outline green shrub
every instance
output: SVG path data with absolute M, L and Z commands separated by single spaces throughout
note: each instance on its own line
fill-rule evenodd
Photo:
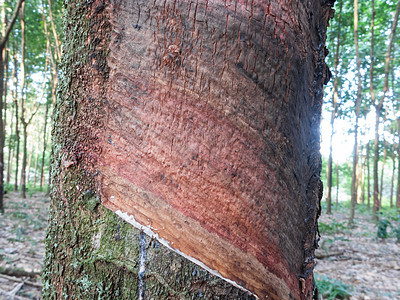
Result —
M 315 277 L 317 286 L 319 291 L 319 294 L 323 296 L 324 299 L 330 299 L 328 300 L 339 299 L 349 299 L 352 293 L 352 287 L 342 282 L 342 281 L 330 278 L 325 275 L 316 275 Z
M 378 221 L 377 226 L 378 227 L 377 236 L 378 238 L 385 239 L 389 237 L 389 235 L 388 230 L 387 230 L 390 225 L 391 227 L 391 222 L 385 219 L 382 219 Z
M 340 222 L 336 220 L 333 220 L 330 224 L 322 223 L 324 222 L 319 222 L 318 226 L 320 233 L 336 233 L 345 231 L 346 228 L 347 230 L 346 223 L 347 222 Z
M 400 223 L 397 228 L 393 229 L 393 231 L 397 240 L 397 242 L 400 242 Z

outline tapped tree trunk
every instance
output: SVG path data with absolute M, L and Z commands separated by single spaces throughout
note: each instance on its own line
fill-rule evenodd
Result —
M 268 3 L 260 0 L 248 2 L 224 2 L 212 0 L 195 2 L 164 0 L 137 2 L 127 0 L 86 2 L 71 0 L 66 7 L 64 54 L 54 118 L 51 176 L 51 208 L 43 276 L 43 298 L 166 299 L 180 298 L 251 299 L 311 299 L 316 297 L 313 270 L 322 192 L 319 132 L 323 85 L 331 75 L 324 62 L 326 30 L 334 1 L 285 1 Z

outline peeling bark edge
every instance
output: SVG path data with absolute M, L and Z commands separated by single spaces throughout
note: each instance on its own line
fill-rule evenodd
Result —
M 128 213 L 118 210 L 114 212 L 121 218 L 150 237 L 154 238 L 169 249 L 192 262 L 198 265 L 212 274 L 222 279 L 236 287 L 246 292 L 250 295 L 254 296 L 257 299 L 261 299 L 255 294 L 254 294 L 234 281 L 224 277 L 216 270 L 210 268 L 200 261 L 192 257 L 187 255 L 179 250 L 171 246 L 169 242 L 159 236 L 158 234 L 154 232 L 151 226 L 146 226 L 141 224 L 136 221 L 134 216 L 128 214 Z

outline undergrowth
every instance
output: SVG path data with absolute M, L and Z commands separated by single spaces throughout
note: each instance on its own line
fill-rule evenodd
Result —
M 342 281 L 330 278 L 325 275 L 316 275 L 315 277 L 317 286 L 319 291 L 319 295 L 322 296 L 322 299 L 327 299 L 331 300 L 336 299 L 349 299 L 352 294 L 352 287 L 342 282 Z

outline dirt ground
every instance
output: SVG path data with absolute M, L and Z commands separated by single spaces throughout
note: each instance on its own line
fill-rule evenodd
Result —
M 323 232 L 317 255 L 315 273 L 318 278 L 325 276 L 330 280 L 338 280 L 349 286 L 345 289 L 352 293 L 350 299 L 370 299 L 385 300 L 400 299 L 400 245 L 393 236 L 384 240 L 376 238 L 377 227 L 372 223 L 369 215 L 356 215 L 356 228 L 350 230 L 347 226 L 347 214 L 335 211 L 332 216 L 324 215 L 320 218 L 321 229 L 328 228 L 335 229 Z M 43 265 L 44 251 L 44 242 L 47 223 L 49 199 L 44 193 L 35 194 L 25 199 L 21 199 L 17 193 L 10 193 L 5 195 L 5 212 L 0 218 L 0 300 L 11 299 L 41 299 L 41 286 L 40 273 Z M 328 299 L 330 295 L 324 295 L 322 299 Z
M 337 211 L 330 215 L 323 215 L 320 219 L 320 228 L 323 229 L 325 224 L 335 229 L 336 233 L 331 232 L 321 233 L 322 237 L 320 243 L 320 247 L 316 253 L 317 258 L 316 261 L 315 273 L 317 276 L 326 276 L 331 279 L 339 280 L 350 287 L 351 295 L 350 299 L 372 299 L 387 300 L 400 299 L 400 243 L 396 243 L 397 239 L 394 237 L 383 239 L 377 239 L 377 226 L 373 223 L 369 214 L 356 214 L 355 224 L 355 228 L 351 229 L 347 226 L 348 220 L 348 215 Z M 392 220 L 391 223 L 398 228 L 398 223 Z M 389 227 L 387 232 L 390 233 Z
M 46 231 L 48 214 L 49 198 L 43 193 L 27 196 L 27 199 L 21 199 L 17 193 L 9 193 L 4 196 L 5 213 L 0 216 L 0 300 L 7 299 L 41 299 L 41 290 L 42 286 L 40 276 L 41 270 L 43 266 L 44 250 L 44 243 Z

